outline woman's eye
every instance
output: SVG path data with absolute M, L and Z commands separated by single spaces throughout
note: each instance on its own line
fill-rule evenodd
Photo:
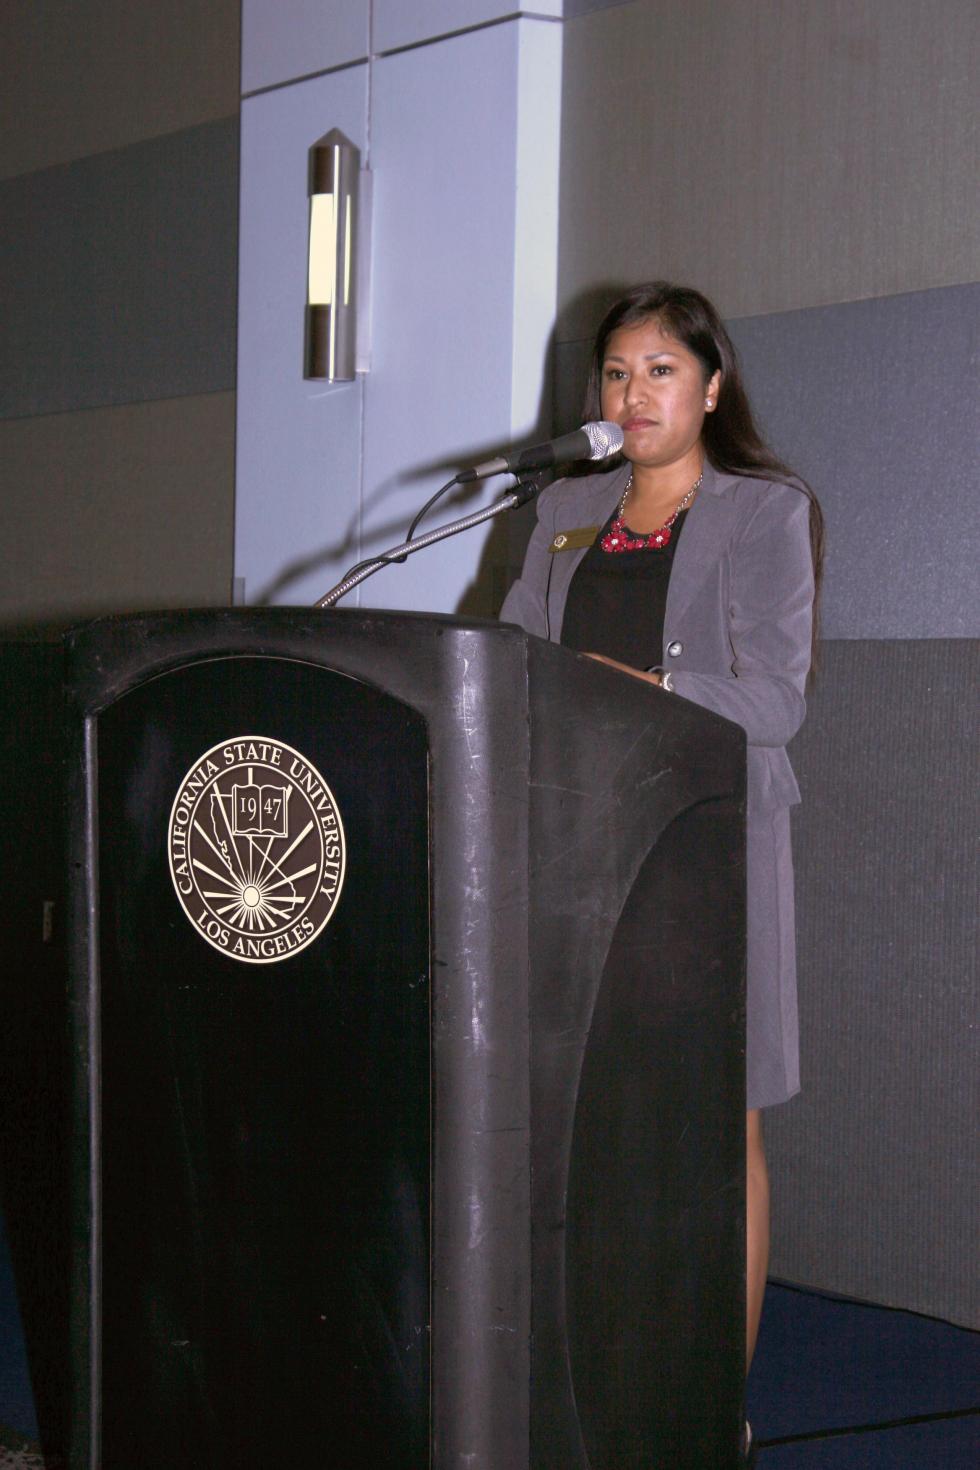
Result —
M 609 368 L 605 370 L 606 379 L 617 380 L 626 376 L 623 370 Z
M 655 376 L 667 376 L 671 371 L 669 364 L 655 364 L 652 369 L 652 374 Z

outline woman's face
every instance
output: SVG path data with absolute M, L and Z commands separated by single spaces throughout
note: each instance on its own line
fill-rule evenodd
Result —
M 603 419 L 615 421 L 624 431 L 624 456 L 639 466 L 667 466 L 682 461 L 699 445 L 704 415 L 716 405 L 721 373 L 716 372 L 706 384 L 702 362 L 681 342 L 665 334 L 655 318 L 637 325 L 620 328 L 609 337 L 602 367 L 601 410 Z

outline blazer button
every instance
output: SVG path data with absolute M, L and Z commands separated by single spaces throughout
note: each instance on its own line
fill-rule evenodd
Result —
M 668 646 L 666 650 L 668 656 L 675 658 L 681 655 L 683 651 L 683 644 L 679 641 L 673 641 Z

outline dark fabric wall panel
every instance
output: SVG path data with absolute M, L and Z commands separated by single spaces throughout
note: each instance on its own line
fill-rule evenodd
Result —
M 239 120 L 236 116 L 0 183 L 0 314 L 4 321 L 5 350 L 0 360 L 0 417 L 10 418 L 228 390 L 235 385 Z
M 969 285 L 736 320 L 728 324 L 742 359 L 753 404 L 773 445 L 816 489 L 827 517 L 828 549 L 823 605 L 823 636 L 834 639 L 971 637 L 980 635 L 980 614 L 975 549 L 980 539 L 980 499 L 976 487 L 980 402 L 976 389 L 980 285 Z M 588 343 L 558 344 L 555 373 L 558 421 L 563 428 L 578 423 L 589 356 Z
M 794 815 L 798 909 L 803 1091 L 795 1100 L 766 1114 L 773 1177 L 774 1275 L 980 1327 L 980 1283 L 976 1271 L 978 1156 L 978 999 L 977 850 L 980 762 L 976 740 L 980 645 L 968 640 L 897 642 L 849 640 L 824 645 L 824 668 L 793 751 L 804 802 Z
M 976 548 L 980 534 L 980 498 L 976 492 L 980 407 L 976 376 L 980 315 L 980 285 L 965 285 L 738 320 L 730 324 L 759 416 L 774 447 L 815 486 L 827 516 L 829 541 L 824 628 L 827 638 L 910 638 L 980 636 L 980 602 L 976 572 Z

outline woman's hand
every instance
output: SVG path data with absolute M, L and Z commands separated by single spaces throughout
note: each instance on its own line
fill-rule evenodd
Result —
M 604 655 L 589 652 L 584 655 L 643 681 L 657 686 L 661 684 L 662 677 L 660 673 L 650 673 L 640 670 Z

